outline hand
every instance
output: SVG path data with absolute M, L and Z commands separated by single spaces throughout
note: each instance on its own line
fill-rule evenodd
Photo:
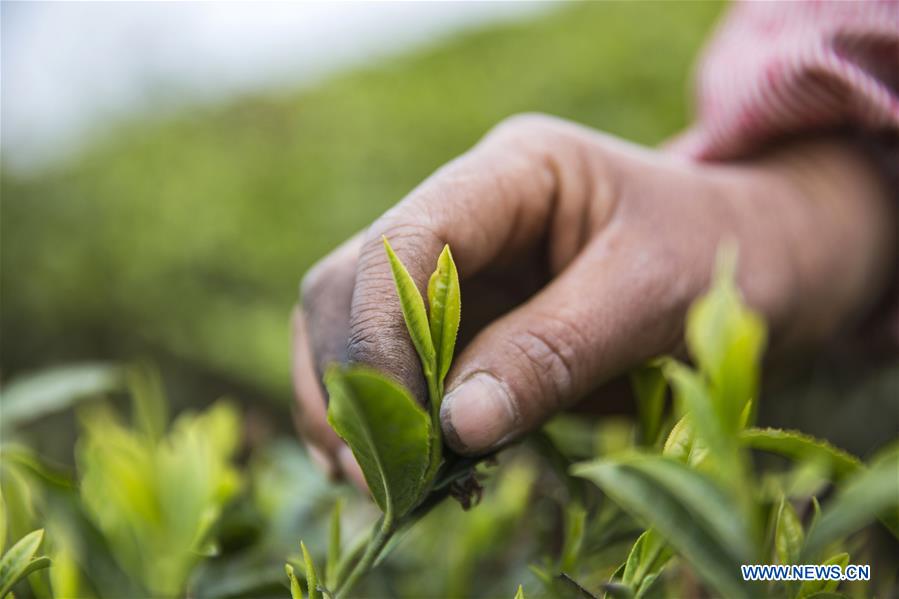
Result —
M 302 308 L 294 312 L 294 382 L 298 400 L 297 422 L 318 461 L 335 473 L 342 472 L 365 486 L 352 455 L 327 425 L 320 374 L 333 360 L 366 363 L 393 375 L 423 400 L 426 395 L 417 357 L 406 332 L 380 238 L 385 234 L 422 290 L 444 243 L 450 243 L 462 278 L 463 311 L 460 352 L 448 377 L 441 416 L 447 444 L 460 453 L 486 452 L 540 425 L 547 417 L 589 395 L 613 377 L 652 357 L 679 349 L 686 307 L 707 287 L 716 251 L 723 240 L 735 240 L 739 247 L 739 283 L 748 301 L 767 317 L 776 347 L 810 343 L 830 335 L 876 300 L 889 272 L 896 227 L 886 189 L 860 156 L 838 140 L 799 144 L 767 154 L 765 158 L 732 165 L 695 164 L 549 117 L 521 115 L 502 123 L 466 154 L 443 167 L 368 228 L 315 265 L 302 283 Z

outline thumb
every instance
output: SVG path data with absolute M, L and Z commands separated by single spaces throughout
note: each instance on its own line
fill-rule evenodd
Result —
M 484 329 L 460 355 L 447 382 L 448 391 L 441 408 L 441 419 L 447 443 L 463 455 L 489 451 L 535 428 L 560 409 L 568 406 L 620 372 L 672 348 L 678 339 L 686 302 L 680 300 L 669 274 L 653 265 L 666 264 L 645 245 L 618 230 L 602 232 L 562 274 L 531 300 Z

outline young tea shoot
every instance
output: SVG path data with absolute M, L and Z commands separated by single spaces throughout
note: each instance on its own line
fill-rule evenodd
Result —
M 390 540 L 398 530 L 416 518 L 416 509 L 423 511 L 440 501 L 450 480 L 466 473 L 452 457 L 444 454 L 439 415 L 445 379 L 452 362 L 461 314 L 461 297 L 458 273 L 448 245 L 443 248 L 427 286 L 427 305 L 415 282 L 385 237 L 383 242 L 406 327 L 418 355 L 428 391 L 428 409 L 424 410 L 404 386 L 381 373 L 363 366 L 331 365 L 325 376 L 325 384 L 329 394 L 328 421 L 351 450 L 361 469 L 369 489 L 382 515 L 366 544 L 339 559 L 339 553 L 339 518 L 332 528 L 338 531 L 332 538 L 326 580 L 316 577 L 308 559 L 307 576 L 310 596 L 317 584 L 328 596 L 344 597 L 360 578 L 376 564 Z M 295 584 L 295 577 L 290 578 L 291 589 Z
M 636 598 L 665 595 L 663 578 L 674 556 L 680 556 L 716 595 L 736 598 L 766 596 L 797 599 L 835 591 L 839 581 L 749 583 L 742 579 L 740 564 L 848 564 L 849 554 L 833 550 L 834 544 L 879 516 L 892 529 L 899 520 L 899 495 L 895 477 L 899 467 L 899 446 L 886 449 L 866 468 L 857 458 L 822 441 L 798 432 L 752 426 L 761 358 L 766 336 L 764 324 L 743 302 L 734 282 L 735 253 L 722 251 L 711 291 L 694 303 L 687 316 L 686 341 L 696 369 L 668 358 L 656 360 L 631 376 L 638 407 L 640 448 L 574 466 L 572 472 L 593 482 L 623 510 L 647 527 L 603 589 L 609 596 Z M 773 453 L 798 462 L 815 462 L 838 488 L 835 497 L 819 516 L 817 498 L 810 497 L 817 514 L 806 528 L 784 490 L 774 500 L 762 491 L 769 487 L 750 468 L 749 450 Z M 662 444 L 656 441 L 664 401 L 665 381 L 672 387 L 678 418 Z M 774 524 L 767 535 L 764 519 Z

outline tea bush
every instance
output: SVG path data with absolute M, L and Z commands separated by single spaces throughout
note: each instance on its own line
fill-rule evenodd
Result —
M 516 596 L 591 597 L 779 596 L 791 598 L 881 595 L 895 584 L 895 565 L 879 560 L 867 526 L 879 519 L 883 529 L 899 535 L 899 443 L 886 447 L 867 463 L 825 442 L 799 432 L 753 426 L 766 326 L 743 302 L 733 282 L 734 254 L 724 252 L 711 290 L 693 305 L 687 319 L 686 340 L 696 368 L 663 357 L 631 374 L 638 407 L 636 422 L 601 424 L 598 445 L 584 420 L 557 420 L 524 441 L 524 447 L 500 455 L 500 468 L 456 456 L 443 447 L 434 428 L 438 411 L 419 408 L 407 390 L 379 373 L 359 367 L 333 367 L 328 375 L 329 420 L 355 453 L 380 511 L 380 518 L 359 498 L 320 482 L 301 489 L 314 475 L 295 449 L 274 461 L 265 449 L 242 467 L 235 460 L 240 438 L 237 411 L 227 402 L 217 402 L 200 414 L 182 413 L 171 424 L 157 374 L 144 365 L 118 372 L 69 369 L 72 385 L 62 385 L 57 371 L 6 387 L 0 405 L 64 406 L 82 396 L 109 394 L 126 385 L 131 406 L 131 424 L 126 426 L 107 400 L 80 402 L 76 475 L 47 463 L 24 446 L 2 444 L 2 524 L 18 542 L 0 560 L 0 585 L 25 597 L 193 596 L 197 597 L 492 596 L 517 592 Z M 444 251 L 429 285 L 427 305 L 385 240 L 402 310 L 438 408 L 461 310 L 459 283 L 448 247 Z M 872 582 L 823 581 L 748 583 L 741 578 L 740 564 L 872 564 Z M 753 452 L 780 454 L 789 465 L 776 468 L 754 464 Z M 474 571 L 492 563 L 503 574 L 484 581 Z M 34 557 L 47 530 L 46 556 Z M 462 514 L 448 497 L 455 496 L 471 512 Z M 493 479 L 485 492 L 479 486 L 485 477 Z M 550 484 L 536 485 L 537 477 L 550 477 Z M 284 526 L 308 539 L 300 543 Z M 671 385 L 673 408 L 665 398 Z

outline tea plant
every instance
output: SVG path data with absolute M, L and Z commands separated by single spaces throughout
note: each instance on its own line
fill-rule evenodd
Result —
M 822 441 L 798 432 L 752 426 L 758 390 L 759 366 L 766 335 L 763 321 L 743 304 L 734 282 L 735 254 L 722 252 L 712 290 L 692 306 L 687 317 L 686 338 L 696 369 L 665 357 L 638 371 L 632 377 L 640 417 L 638 438 L 644 445 L 572 467 L 571 472 L 594 483 L 625 512 L 645 526 L 624 561 L 602 588 L 606 595 L 628 599 L 679 594 L 666 584 L 666 573 L 680 557 L 715 594 L 728 597 L 780 596 L 793 598 L 833 596 L 839 581 L 809 581 L 801 583 L 747 583 L 742 580 L 740 564 L 848 564 L 850 557 L 838 542 L 879 516 L 895 533 L 899 515 L 899 445 L 884 450 L 866 467 L 856 458 Z M 822 510 L 815 496 L 794 498 L 784 481 L 755 473 L 749 450 L 773 453 L 815 467 L 817 474 L 832 481 L 838 489 Z M 666 383 L 672 387 L 678 418 L 666 436 L 660 435 Z M 794 508 L 794 502 L 810 506 L 811 515 L 805 525 Z
M 445 379 L 452 361 L 461 314 L 461 299 L 458 273 L 448 245 L 443 248 L 427 287 L 428 306 L 405 267 L 384 237 L 383 241 L 406 326 L 419 358 L 428 390 L 428 410 L 423 409 L 403 386 L 376 371 L 360 366 L 332 366 L 325 375 L 325 383 L 329 394 L 328 421 L 352 450 L 374 499 L 383 514 L 366 543 L 340 561 L 340 551 L 333 546 L 340 535 L 332 535 L 328 569 L 333 573 L 328 586 L 316 587 L 317 575 L 311 560 L 305 560 L 308 595 L 314 598 L 321 590 L 337 597 L 345 596 L 362 576 L 375 565 L 398 530 L 418 518 L 444 496 L 453 482 L 470 475 L 469 462 L 444 453 L 439 417 Z M 293 590 L 295 577 L 288 570 Z
M 49 567 L 51 563 L 50 558 L 46 556 L 34 557 L 42 542 L 44 533 L 43 528 L 32 532 L 21 539 L 0 558 L 0 599 L 6 597 L 17 582 L 24 579 L 33 572 Z M 0 538 L 0 551 L 2 551 L 6 528 L 6 510 L 0 497 Z
M 228 403 L 216 403 L 201 414 L 184 413 L 177 418 L 167 434 L 165 419 L 134 429 L 124 426 L 110 410 L 99 407 L 83 416 L 85 434 L 76 457 L 81 474 L 80 487 L 81 500 L 87 515 L 114 549 L 115 559 L 123 569 L 137 579 L 141 587 L 154 596 L 176 596 L 184 590 L 189 574 L 204 555 L 211 555 L 218 551 L 210 533 L 224 506 L 235 496 L 241 482 L 238 472 L 231 463 L 239 438 L 237 413 Z
M 696 368 L 662 357 L 631 373 L 639 419 L 633 445 L 602 458 L 571 465 L 549 435 L 537 434 L 530 441 L 563 472 L 569 495 L 564 508 L 562 544 L 558 556 L 531 568 L 550 596 L 644 598 L 698 593 L 698 587 L 677 587 L 672 571 L 693 571 L 711 593 L 729 597 L 777 596 L 795 598 L 835 596 L 838 581 L 791 583 L 748 583 L 742 580 L 740 564 L 797 563 L 848 564 L 851 557 L 839 542 L 877 517 L 895 532 L 899 521 L 899 447 L 887 448 L 867 466 L 856 457 L 801 432 L 753 427 L 766 330 L 762 319 L 744 305 L 734 282 L 735 253 L 722 251 L 711 290 L 689 309 L 685 338 Z M 361 366 L 332 366 L 325 378 L 330 397 L 329 421 L 354 452 L 382 516 L 371 534 L 342 557 L 339 550 L 339 517 L 335 518 L 324 583 L 303 546 L 308 596 L 346 596 L 356 582 L 382 559 L 397 531 L 417 520 L 443 494 L 436 492 L 473 465 L 443 451 L 437 416 L 459 322 L 458 278 L 448 247 L 444 249 L 428 287 L 428 310 L 414 283 L 385 238 L 385 245 L 406 325 L 419 356 L 429 392 L 429 412 L 421 408 L 401 384 Z M 612 539 L 620 522 L 644 525 L 626 556 L 607 582 L 594 586 L 576 579 L 591 561 L 591 536 Z M 754 469 L 751 451 L 777 454 L 797 463 L 795 474 L 786 477 Z M 799 483 L 811 467 L 816 477 L 829 479 L 838 489 L 821 510 L 818 499 Z M 613 503 L 599 512 L 592 508 L 582 478 L 594 483 Z M 666 425 L 666 398 L 670 386 L 678 419 Z M 294 599 L 303 595 L 291 565 L 287 569 Z M 797 507 L 811 514 L 801 519 Z

